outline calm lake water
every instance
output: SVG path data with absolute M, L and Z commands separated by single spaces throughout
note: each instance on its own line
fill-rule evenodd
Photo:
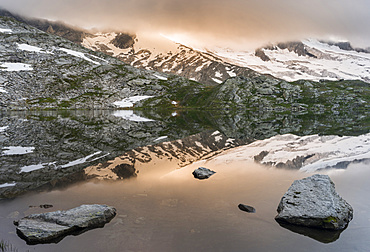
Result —
M 212 168 L 218 172 L 206 181 L 195 180 L 191 174 L 191 169 L 184 171 L 179 170 L 165 176 L 152 175 L 135 179 L 117 182 L 83 183 L 60 190 L 26 195 L 15 199 L 2 202 L 0 215 L 1 237 L 10 242 L 21 251 L 29 250 L 34 251 L 247 251 L 367 251 L 370 246 L 370 220 L 368 214 L 370 203 L 368 195 L 370 188 L 368 181 L 370 170 L 368 165 L 354 165 L 343 171 L 332 171 L 328 173 L 336 184 L 337 191 L 354 207 L 354 218 L 347 229 L 343 231 L 337 240 L 337 234 L 318 234 L 331 242 L 323 243 L 307 236 L 293 232 L 280 226 L 274 221 L 277 206 L 282 196 L 294 180 L 311 175 L 297 171 L 269 169 L 250 163 L 230 164 Z M 47 211 L 37 208 L 28 208 L 42 204 L 53 204 L 51 210 L 66 209 L 89 203 L 107 204 L 117 208 L 117 216 L 102 229 L 91 230 L 78 236 L 67 236 L 60 243 L 28 246 L 15 233 L 15 226 L 11 223 L 14 219 L 33 213 Z M 256 207 L 256 213 L 251 214 L 240 211 L 237 206 L 240 202 Z
M 336 185 L 337 192 L 354 207 L 354 218 L 342 233 L 327 233 L 288 229 L 280 226 L 274 219 L 279 201 L 294 180 L 313 175 L 295 170 L 282 170 L 263 167 L 254 163 L 226 161 L 207 167 L 218 172 L 206 181 L 195 180 L 191 173 L 199 164 L 179 169 L 175 165 L 172 172 L 153 164 L 152 173 L 142 174 L 133 179 L 113 182 L 81 182 L 47 192 L 31 192 L 16 198 L 0 200 L 0 239 L 7 241 L 20 251 L 248 251 L 368 251 L 370 247 L 370 219 L 368 213 L 370 206 L 369 191 L 370 165 L 362 163 L 351 166 L 344 170 L 321 171 L 329 175 Z M 277 134 L 294 133 L 300 135 L 337 132 L 341 134 L 355 135 L 368 132 L 367 117 L 346 118 L 347 124 L 339 124 L 344 118 L 334 114 L 332 118 L 307 118 L 303 115 L 286 115 L 278 117 L 263 115 L 234 116 L 229 114 L 211 114 L 196 112 L 177 112 L 155 113 L 146 111 L 135 114 L 130 112 L 92 111 L 41 112 L 2 114 L 0 127 L 4 129 L 0 134 L 0 142 L 3 146 L 36 146 L 34 153 L 12 157 L 1 157 L 1 169 L 5 170 L 10 163 L 15 168 L 40 162 L 67 162 L 100 151 L 109 154 L 108 158 L 133 148 L 158 142 L 177 139 L 209 129 L 220 131 L 229 137 L 247 140 L 255 138 L 266 138 Z M 91 230 L 77 236 L 68 236 L 56 244 L 28 245 L 16 235 L 13 221 L 29 214 L 73 208 L 82 204 L 107 204 L 117 208 L 117 216 L 103 228 Z M 241 203 L 256 207 L 256 213 L 251 214 L 240 211 L 237 206 Z M 54 208 L 44 209 L 35 207 L 44 204 L 51 204 Z

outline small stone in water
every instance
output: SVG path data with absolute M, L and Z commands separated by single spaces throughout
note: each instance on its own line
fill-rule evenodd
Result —
M 44 209 L 51 208 L 54 206 L 50 204 L 44 204 L 39 206 L 41 208 L 46 208 Z
M 207 179 L 211 176 L 217 172 L 215 172 L 207 168 L 203 167 L 199 167 L 199 168 L 193 171 L 193 173 L 192 173 L 195 178 L 200 179 Z
M 239 204 L 238 207 L 240 210 L 250 213 L 255 213 L 256 211 L 254 207 L 243 204 Z

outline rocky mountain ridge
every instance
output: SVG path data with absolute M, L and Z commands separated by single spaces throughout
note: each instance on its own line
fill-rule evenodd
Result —
M 93 50 L 104 52 L 116 57 L 127 63 L 136 67 L 159 71 L 178 75 L 207 84 L 219 84 L 231 77 L 240 76 L 251 76 L 250 68 L 259 73 L 271 75 L 289 81 L 295 81 L 301 79 L 307 79 L 317 81 L 324 79 L 329 80 L 338 80 L 342 79 L 351 80 L 357 79 L 370 83 L 370 54 L 368 49 L 353 48 L 349 42 L 325 42 L 312 39 L 303 41 L 280 43 L 259 48 L 253 52 L 243 51 L 235 51 L 231 49 L 219 48 L 197 50 L 183 44 L 176 44 L 176 49 L 165 52 L 158 53 L 148 48 L 136 46 L 135 42 L 140 41 L 140 37 L 132 36 L 132 46 L 123 49 L 116 46 L 112 43 L 120 34 L 112 33 L 90 35 L 84 39 L 82 45 Z
M 98 52 L 94 52 L 63 38 L 43 32 L 33 27 L 17 21 L 11 18 L 0 17 L 0 105 L 1 109 L 21 110 L 26 109 L 65 108 L 118 108 L 114 103 L 126 98 L 134 96 L 146 97 L 156 95 L 160 95 L 164 92 L 171 92 L 178 87 L 194 86 L 196 90 L 204 85 L 180 77 L 136 68 L 128 65 L 117 59 Z
M 312 39 L 301 41 L 280 43 L 259 48 L 253 52 L 243 51 L 235 51 L 231 49 L 219 48 L 197 50 L 183 44 L 178 44 L 174 42 L 176 49 L 160 53 L 150 49 L 150 46 L 136 45 L 141 37 L 131 36 L 132 46 L 123 49 L 116 46 L 112 43 L 120 34 L 113 33 L 99 34 L 90 35 L 84 39 L 82 45 L 93 50 L 104 52 L 118 58 L 127 63 L 136 67 L 154 70 L 178 75 L 207 84 L 213 85 L 221 83 L 230 77 L 241 76 L 250 76 L 254 73 L 251 69 L 259 73 L 266 74 L 289 81 L 295 81 L 301 79 L 305 79 L 317 81 L 324 79 L 329 80 L 352 80 L 356 79 L 370 82 L 370 50 L 351 47 L 350 42 L 325 42 Z
M 209 67 L 215 70 L 217 66 L 224 67 L 222 71 L 228 72 L 228 79 L 221 83 L 221 76 L 226 77 L 221 72 L 215 71 L 220 77 L 219 84 L 208 86 L 181 77 L 130 66 L 115 58 L 99 52 L 94 52 L 62 38 L 44 32 L 9 18 L 0 18 L 0 54 L 1 58 L 0 67 L 1 74 L 0 83 L 0 106 L 4 109 L 30 109 L 61 108 L 65 109 L 78 108 L 115 108 L 125 106 L 168 108 L 207 108 L 211 109 L 226 108 L 230 109 L 241 108 L 256 109 L 268 111 L 309 111 L 317 113 L 319 111 L 354 111 L 366 109 L 369 105 L 369 85 L 361 81 L 341 81 L 337 82 L 325 81 L 318 82 L 306 81 L 286 82 L 268 75 L 263 75 L 251 70 L 247 69 L 238 76 L 232 70 L 231 66 L 226 67 L 221 61 L 215 63 L 216 57 Z M 190 61 L 195 62 L 200 60 L 204 66 L 208 64 L 202 61 L 206 56 L 211 58 L 210 54 L 204 53 L 201 59 L 197 52 L 190 48 L 182 47 L 186 52 L 195 54 Z M 119 42 L 124 44 L 131 43 L 127 36 Z M 176 60 L 166 59 L 179 66 Z M 294 48 L 301 48 L 300 44 Z
M 21 21 L 29 24 L 49 33 L 61 36 L 95 51 L 99 51 L 117 58 L 135 67 L 145 69 L 182 76 L 208 85 L 218 85 L 230 77 L 241 76 L 251 77 L 255 71 L 264 74 L 269 74 L 287 81 L 295 81 L 301 79 L 305 79 L 317 81 L 324 79 L 329 80 L 361 80 L 370 83 L 370 49 L 355 48 L 348 42 L 321 41 L 312 39 L 301 41 L 284 42 L 265 46 L 252 51 L 235 50 L 228 48 L 211 48 L 195 49 L 185 43 L 177 43 L 170 40 L 166 37 L 162 37 L 162 42 L 169 47 L 164 50 L 157 50 L 151 40 L 147 41 L 141 36 L 124 32 L 105 32 L 95 33 L 61 23 L 22 17 L 0 10 L 0 15 L 11 16 Z
M 135 67 L 145 69 L 182 76 L 195 81 L 209 85 L 216 85 L 221 83 L 229 77 L 234 77 L 238 75 L 243 76 L 251 76 L 256 74 L 247 67 L 242 67 L 231 64 L 224 61 L 216 55 L 212 55 L 211 53 L 198 51 L 190 47 L 180 44 L 173 43 L 171 50 L 164 52 L 157 52 L 152 46 L 146 45 L 137 45 L 140 40 L 136 35 L 132 35 L 121 33 L 102 33 L 86 36 L 81 44 L 85 47 L 96 51 L 100 51 L 117 58 Z M 123 40 L 121 44 L 117 44 L 118 40 Z

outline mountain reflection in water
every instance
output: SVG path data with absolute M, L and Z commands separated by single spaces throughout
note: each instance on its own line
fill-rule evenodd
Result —
M 275 221 L 276 209 L 281 197 L 293 181 L 311 175 L 293 170 L 279 170 L 265 167 L 242 159 L 215 159 L 214 163 L 207 160 L 196 163 L 192 162 L 223 152 L 227 148 L 249 143 L 255 139 L 265 139 L 279 134 L 314 135 L 361 135 L 369 132 L 368 114 L 316 114 L 280 114 L 263 111 L 176 111 L 143 111 L 117 113 L 110 111 L 54 111 L 0 112 L 0 193 L 2 198 L 12 197 L 31 190 L 54 189 L 49 192 L 30 193 L 11 200 L 0 200 L 0 237 L 10 242 L 21 251 L 31 249 L 38 251 L 211 251 L 297 251 L 319 251 L 323 249 L 321 242 L 333 242 L 324 247 L 329 251 L 350 251 L 354 248 L 364 251 L 370 246 L 367 238 L 370 231 L 370 224 L 366 213 L 370 206 L 367 195 L 370 188 L 366 178 L 370 175 L 369 166 L 363 163 L 351 164 L 347 170 L 324 170 L 319 173 L 330 173 L 340 195 L 353 206 L 355 213 L 354 219 L 336 242 L 337 235 L 332 239 L 317 233 L 310 235 L 306 231 L 281 228 Z M 77 237 L 67 237 L 56 245 L 40 245 L 29 247 L 21 242 L 14 232 L 13 221 L 31 213 L 66 209 L 89 203 L 98 203 L 111 205 L 117 208 L 119 214 L 103 229 L 90 231 Z M 129 174 L 121 171 L 116 174 L 119 178 L 129 177 L 136 174 L 134 178 L 113 182 L 80 182 L 97 174 L 86 174 L 86 166 L 94 167 L 99 163 L 107 167 L 114 164 L 114 160 L 123 161 L 122 156 L 136 163 L 132 171 L 128 162 Z M 195 180 L 191 173 L 199 166 L 204 166 L 217 172 L 210 179 L 202 181 Z M 28 153 L 17 155 L 4 155 L 4 150 L 12 146 L 16 149 L 27 148 Z M 237 208 L 240 203 L 251 205 L 257 210 L 255 214 L 246 214 Z M 50 204 L 55 207 L 50 209 L 28 208 L 32 205 Z M 309 239 L 299 233 L 315 239 Z
M 0 197 L 12 197 L 22 192 L 38 188 L 50 188 L 79 180 L 85 178 L 83 170 L 86 166 L 104 162 L 135 149 L 139 150 L 142 146 L 156 145 L 163 149 L 163 153 L 157 150 L 156 156 L 169 155 L 168 159 L 177 157 L 179 153 L 171 152 L 170 148 L 180 149 L 187 155 L 180 155 L 179 159 L 184 165 L 223 149 L 250 142 L 254 139 L 264 139 L 278 134 L 293 133 L 298 135 L 317 134 L 333 134 L 356 135 L 368 132 L 370 126 L 366 124 L 369 116 L 354 113 L 350 114 L 321 114 L 317 115 L 303 114 L 282 114 L 270 112 L 246 111 L 204 111 L 194 110 L 178 111 L 174 117 L 172 110 L 158 111 L 153 110 L 116 112 L 103 110 L 95 111 L 73 111 L 66 110 L 62 111 L 44 111 L 0 112 L 0 143 L 2 147 L 2 155 L 0 155 Z M 201 132 L 200 140 L 189 139 L 184 145 L 175 143 L 166 149 L 160 146 L 163 141 L 171 141 L 188 137 Z M 14 149 L 32 149 L 32 151 L 19 155 L 6 155 L 6 150 L 12 147 Z M 147 156 L 142 150 L 135 153 Z M 215 136 L 212 132 L 219 132 L 221 136 Z M 211 143 L 207 138 L 213 137 Z M 135 160 L 141 158 L 136 154 Z M 223 140 L 218 142 L 219 137 Z M 126 176 L 125 172 L 120 174 Z

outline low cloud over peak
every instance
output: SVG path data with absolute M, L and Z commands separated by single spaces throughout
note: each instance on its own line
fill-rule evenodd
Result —
M 115 29 L 133 32 L 155 32 L 167 34 L 181 33 L 197 38 L 198 42 L 207 44 L 216 42 L 223 45 L 230 43 L 253 46 L 270 42 L 282 41 L 312 37 L 327 39 L 334 37 L 350 40 L 354 45 L 366 47 L 370 45 L 370 17 L 368 13 L 370 2 L 366 0 L 351 1 L 347 0 L 256 0 L 187 0 L 81 0 L 2 0 L 0 6 L 23 15 L 63 21 L 70 24 L 89 28 L 93 27 Z

